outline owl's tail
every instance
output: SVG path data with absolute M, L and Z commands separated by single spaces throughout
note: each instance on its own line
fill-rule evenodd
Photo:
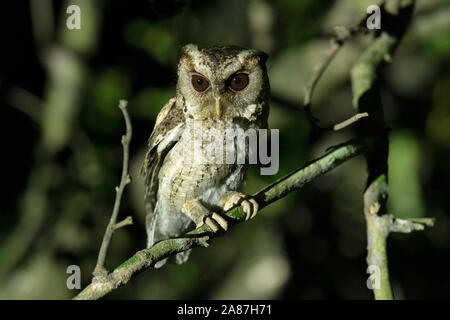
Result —
M 161 234 L 156 234 L 156 226 L 158 206 L 156 206 L 154 214 L 146 216 L 151 218 L 146 220 L 147 234 L 147 248 L 151 248 L 156 242 L 167 239 L 161 236 Z M 166 264 L 168 260 L 175 262 L 176 264 L 180 264 L 184 263 L 188 260 L 191 250 L 191 249 L 177 254 L 172 258 L 166 258 L 162 260 L 157 262 L 154 267 L 156 268 L 160 268 Z
M 154 267 L 155 268 L 157 269 L 162 267 L 163 266 L 170 260 L 169 262 L 171 262 L 173 260 L 176 264 L 180 264 L 185 263 L 188 259 L 192 249 L 189 249 L 189 250 L 176 254 L 174 258 L 166 258 L 157 262 Z

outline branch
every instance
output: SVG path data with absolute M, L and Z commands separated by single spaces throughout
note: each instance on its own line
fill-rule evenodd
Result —
M 355 33 L 360 30 L 359 25 L 351 28 L 343 27 L 336 27 L 334 36 L 331 40 L 330 46 L 327 52 L 323 56 L 320 62 L 314 69 L 311 77 L 308 83 L 304 89 L 305 93 L 304 98 L 304 105 L 307 110 L 309 110 L 314 90 L 319 80 L 325 71 L 344 43 Z
M 370 115 L 366 112 L 362 112 L 364 113 L 358 113 L 346 120 L 334 125 L 333 128 L 334 131 L 337 131 L 342 129 L 356 122 L 360 119 L 366 117 L 367 117 Z
M 335 28 L 333 37 L 328 50 L 323 56 L 319 64 L 315 68 L 311 77 L 304 89 L 305 93 L 304 98 L 304 108 L 309 121 L 313 128 L 321 130 L 328 130 L 334 128 L 321 128 L 316 125 L 317 119 L 312 115 L 311 108 L 311 103 L 314 90 L 319 80 L 336 55 L 347 40 L 357 33 L 363 31 L 367 19 L 367 15 L 366 13 L 357 25 L 350 27 L 340 26 Z M 385 1 L 381 1 L 381 5 L 383 5 Z
M 414 230 L 423 230 L 425 225 L 432 225 L 433 221 L 429 218 L 419 221 L 396 219 L 391 215 L 387 213 L 386 206 L 388 195 L 388 153 L 389 149 L 388 128 L 385 122 L 380 94 L 377 84 L 377 74 L 380 67 L 389 62 L 410 22 L 414 6 L 414 0 L 406 0 L 402 1 L 387 1 L 386 8 L 382 9 L 382 20 L 383 28 L 372 43 L 363 53 L 352 69 L 351 76 L 354 109 L 360 113 L 367 112 L 371 116 L 360 120 L 358 129 L 359 135 L 363 140 L 368 171 L 369 173 L 366 190 L 364 194 L 364 214 L 366 222 L 367 236 L 367 263 L 370 267 L 375 265 L 380 272 L 379 286 L 374 288 L 375 300 L 391 300 L 393 297 L 389 279 L 386 246 L 387 238 L 390 232 L 410 232 Z
M 116 189 L 116 196 L 112 214 L 108 225 L 105 232 L 99 253 L 96 266 L 93 273 L 94 277 L 101 277 L 106 276 L 108 272 L 105 267 L 105 260 L 112 236 L 115 230 L 119 228 L 132 223 L 131 216 L 119 223 L 116 223 L 122 195 L 125 187 L 132 181 L 128 172 L 129 162 L 129 146 L 132 135 L 132 125 L 126 108 L 128 103 L 126 100 L 120 100 L 119 105 L 124 117 L 126 126 L 126 134 L 122 138 L 121 142 L 123 147 L 123 164 L 120 184 Z
M 432 218 L 413 218 L 405 219 L 393 218 L 390 222 L 390 231 L 392 232 L 405 233 L 409 233 L 413 231 L 421 231 L 425 229 L 425 226 L 432 227 L 434 226 L 434 221 L 436 221 Z
M 86 300 L 87 299 L 98 299 L 104 296 L 113 290 L 129 282 L 133 275 L 141 271 L 154 266 L 155 263 L 169 256 L 200 246 L 204 247 L 208 246 L 208 241 L 213 238 L 220 235 L 219 233 L 213 233 L 207 224 L 206 224 L 178 238 L 165 240 L 156 243 L 153 247 L 139 251 L 119 266 L 112 272 L 104 277 L 94 278 L 92 283 L 80 292 L 74 299 Z M 329 171 L 348 160 L 363 152 L 362 145 L 354 143 L 342 146 L 311 162 L 304 167 L 296 170 L 260 191 L 254 196 L 261 209 L 269 204 L 282 198 L 289 193 L 299 189 L 307 183 Z M 223 214 L 229 221 L 229 228 L 245 220 L 245 213 L 240 205 Z
M 133 220 L 131 216 L 127 216 L 125 219 L 120 222 L 116 223 L 114 226 L 114 230 L 116 230 L 120 228 L 124 227 L 128 225 L 132 225 L 133 224 Z
M 373 182 L 365 192 L 364 197 L 364 211 L 367 227 L 367 264 L 370 266 L 378 266 L 380 273 L 379 286 L 374 288 L 374 295 L 377 300 L 392 300 L 393 298 L 389 278 L 386 243 L 388 237 L 391 232 L 409 233 L 418 230 L 424 230 L 424 226 L 434 226 L 434 220 L 429 218 L 413 219 L 396 219 L 390 214 L 383 213 L 388 194 L 387 184 L 385 176 L 381 176 Z

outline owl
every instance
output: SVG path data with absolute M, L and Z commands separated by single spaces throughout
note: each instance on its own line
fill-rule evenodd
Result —
M 258 210 L 258 203 L 252 198 L 237 191 L 243 182 L 248 162 L 224 161 L 225 154 L 248 152 L 248 142 L 226 140 L 220 136 L 237 130 L 266 129 L 269 110 L 269 84 L 266 67 L 267 55 L 261 51 L 234 46 L 217 46 L 201 49 L 191 43 L 182 48 L 177 74 L 176 96 L 168 101 L 157 117 L 155 125 L 148 142 L 148 148 L 141 171 L 145 179 L 145 199 L 147 247 L 151 247 L 158 241 L 178 237 L 189 231 L 206 223 L 215 232 L 227 230 L 228 224 L 222 213 L 237 205 L 241 205 L 246 213 L 246 219 L 252 218 Z M 184 263 L 189 255 L 189 251 L 175 255 L 175 263 Z M 158 262 L 154 267 L 161 267 L 168 259 Z M 217 148 L 230 141 L 224 148 Z

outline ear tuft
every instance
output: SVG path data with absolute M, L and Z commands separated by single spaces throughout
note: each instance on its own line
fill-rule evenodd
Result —
M 265 64 L 269 57 L 268 54 L 262 51 L 258 51 L 258 55 L 262 64 Z
M 184 54 L 188 54 L 194 51 L 198 51 L 198 46 L 194 44 L 190 43 L 191 44 L 188 44 L 182 47 L 181 51 L 182 55 Z

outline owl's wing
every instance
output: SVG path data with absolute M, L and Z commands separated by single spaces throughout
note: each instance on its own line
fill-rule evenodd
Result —
M 148 150 L 145 157 L 144 162 L 141 168 L 141 173 L 144 177 L 145 181 L 145 193 L 144 197 L 146 216 L 146 226 L 148 238 L 148 247 L 153 244 L 152 236 L 156 214 L 155 209 L 156 201 L 156 197 L 158 189 L 158 175 L 164 159 L 167 154 L 177 141 L 184 130 L 184 125 L 185 121 L 181 106 L 177 106 L 176 98 L 172 98 L 168 102 L 162 109 L 158 115 L 156 121 L 155 126 L 148 142 Z

